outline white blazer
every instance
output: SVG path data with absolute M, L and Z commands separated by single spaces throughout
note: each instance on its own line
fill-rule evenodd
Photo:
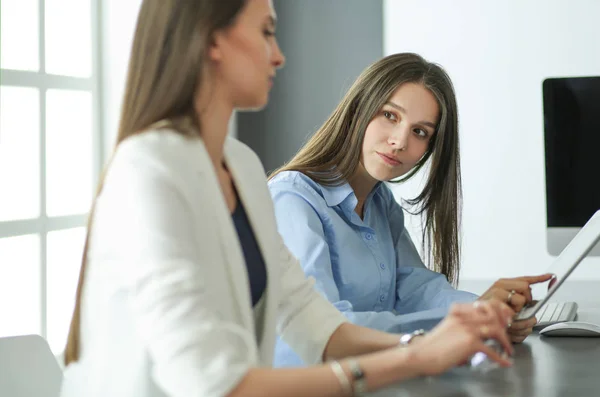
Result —
M 268 275 L 264 331 L 257 346 L 249 283 L 243 252 L 215 172 L 202 140 L 186 138 L 167 129 L 151 131 L 129 138 L 118 146 L 106 176 L 102 193 L 97 202 L 92 228 L 86 278 L 83 291 L 80 360 L 66 368 L 62 392 L 62 397 L 164 397 L 224 396 L 232 390 L 251 367 L 270 366 L 273 354 L 276 331 L 309 363 L 319 362 L 329 337 L 346 319 L 313 289 L 296 260 L 288 251 L 278 233 L 264 170 L 258 158 L 248 147 L 231 138 L 225 143 L 225 159 L 254 231 L 266 265 Z

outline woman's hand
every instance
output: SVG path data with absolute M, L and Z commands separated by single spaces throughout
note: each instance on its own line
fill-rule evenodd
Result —
M 530 276 L 505 279 L 501 279 L 495 282 L 479 299 L 481 301 L 495 300 L 507 303 L 515 312 L 519 312 L 523 307 L 533 301 L 530 285 L 547 281 L 552 278 L 552 274 L 544 274 L 537 276 Z M 532 319 L 517 321 L 510 325 L 508 332 L 512 342 L 517 343 L 521 343 L 533 331 L 533 327 L 537 321 L 534 317 Z
M 445 319 L 429 333 L 421 337 L 407 348 L 414 350 L 421 373 L 427 375 L 437 375 L 455 366 L 465 364 L 476 352 L 483 352 L 492 360 L 503 366 L 511 366 L 511 361 L 483 343 L 489 339 L 495 339 L 500 342 L 506 354 L 512 355 L 513 348 L 506 331 L 508 325 L 512 320 L 515 313 L 509 306 L 497 300 L 484 301 L 471 304 L 454 304 Z

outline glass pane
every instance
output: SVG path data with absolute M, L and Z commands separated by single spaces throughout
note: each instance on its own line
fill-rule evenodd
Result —
M 0 337 L 15 335 L 32 334 L 41 334 L 40 285 L 40 266 L 39 235 L 26 235 L 17 237 L 4 238 L 0 239 Z
M 35 88 L 0 86 L 0 221 L 5 221 L 38 217 L 40 212 L 40 172 L 39 125 L 40 127 L 39 91 Z
M 47 339 L 54 353 L 59 355 L 64 349 L 75 300 L 75 294 L 81 262 L 86 229 L 82 227 L 73 229 L 49 232 L 47 238 Z
M 2 0 L 0 3 L 0 68 L 9 69 L 35 71 L 39 71 L 39 0 Z
M 45 51 L 45 69 L 47 73 L 61 75 L 77 77 L 91 77 L 92 56 L 91 51 L 91 7 L 90 0 L 46 0 L 45 13 Z
M 58 216 L 85 213 L 89 211 L 93 189 L 92 182 L 92 98 L 90 92 L 51 89 L 47 91 L 46 100 L 47 111 L 46 116 L 46 180 L 47 200 L 46 211 L 49 216 Z

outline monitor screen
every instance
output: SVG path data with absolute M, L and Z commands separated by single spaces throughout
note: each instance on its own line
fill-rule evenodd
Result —
M 543 83 L 543 101 L 545 148 L 546 193 L 548 238 L 548 251 L 553 255 L 558 255 L 566 246 L 578 231 L 600 207 L 600 76 L 588 77 L 547 78 Z M 600 255 L 600 244 L 592 251 L 591 255 Z
M 547 226 L 552 227 L 582 227 L 600 207 L 600 76 L 596 77 L 556 78 L 546 79 L 543 84 L 543 97 L 545 140 L 546 190 L 547 204 Z

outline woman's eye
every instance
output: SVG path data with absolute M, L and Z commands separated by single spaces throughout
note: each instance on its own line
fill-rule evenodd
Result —
M 388 111 L 383 111 L 383 113 L 384 117 L 390 120 L 395 121 L 396 119 L 395 115 L 392 113 Z
M 420 129 L 415 129 L 414 131 L 418 136 L 422 138 L 426 138 L 428 135 L 427 131 Z
M 270 37 L 275 36 L 275 31 L 269 30 L 267 30 L 267 29 L 263 31 L 263 33 L 266 37 Z

